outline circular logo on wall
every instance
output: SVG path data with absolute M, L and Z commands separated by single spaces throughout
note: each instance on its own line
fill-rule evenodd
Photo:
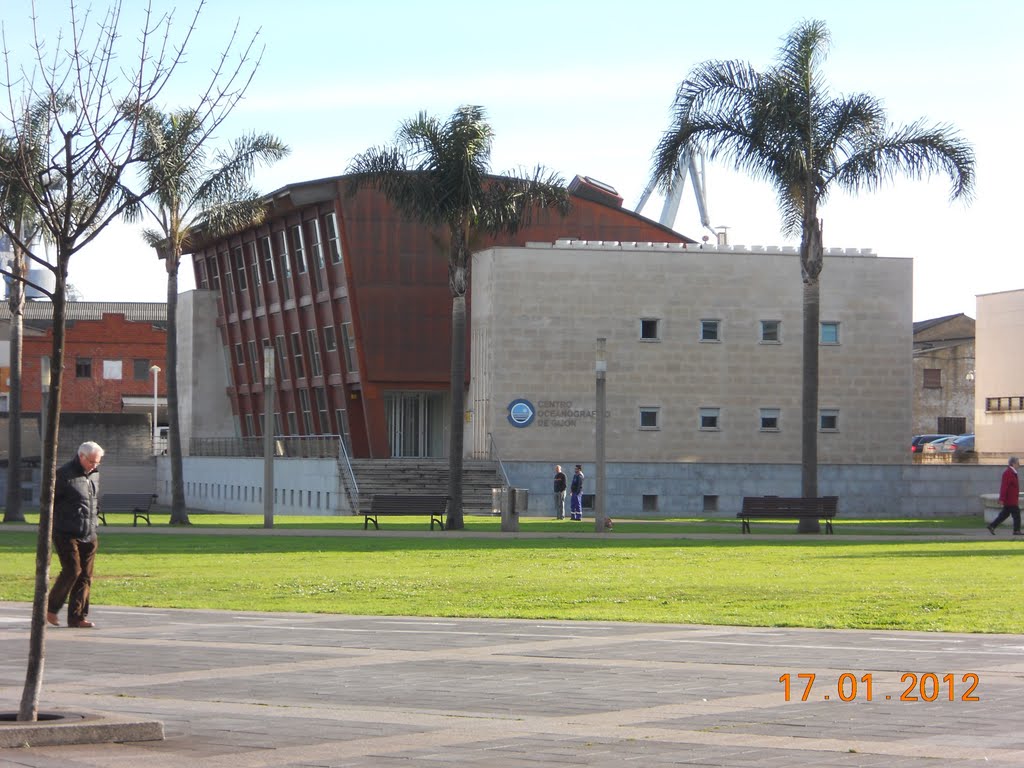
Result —
M 508 420 L 514 427 L 523 428 L 529 426 L 534 420 L 536 413 L 533 404 L 528 400 L 520 398 L 511 402 L 508 407 Z

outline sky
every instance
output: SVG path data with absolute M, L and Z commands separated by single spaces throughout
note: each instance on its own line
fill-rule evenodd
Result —
M 1010 226 L 1016 219 L 1024 160 L 1010 145 L 1024 117 L 1018 82 L 1024 67 L 1024 6 L 1015 0 L 862 0 L 856 3 L 743 0 L 697 3 L 686 0 L 533 0 L 505 1 L 421 0 L 213 0 L 203 9 L 184 64 L 167 95 L 166 110 L 190 104 L 237 23 L 242 38 L 257 34 L 264 56 L 245 99 L 219 131 L 214 147 L 251 131 L 275 133 L 293 149 L 290 156 L 254 176 L 263 193 L 290 184 L 344 173 L 354 155 L 392 140 L 397 125 L 421 111 L 445 119 L 462 103 L 484 106 L 495 134 L 491 169 L 496 172 L 542 164 L 570 181 L 575 174 L 590 176 L 614 187 L 633 210 L 650 178 L 652 152 L 669 124 L 671 102 L 679 84 L 696 64 L 713 59 L 739 59 L 763 70 L 773 64 L 782 39 L 801 19 L 823 19 L 833 39 L 822 71 L 835 96 L 864 92 L 882 100 L 893 123 L 951 124 L 973 145 L 978 162 L 974 200 L 950 202 L 947 177 L 918 181 L 899 177 L 881 190 L 852 197 L 835 191 L 820 210 L 826 247 L 870 248 L 879 256 L 914 260 L 913 319 L 922 320 L 962 312 L 975 317 L 975 295 L 1024 288 L 1017 236 Z M 71 260 L 69 279 L 85 301 L 165 301 L 167 272 L 139 236 L 139 226 L 116 223 Z M 725 165 L 709 162 L 706 167 L 707 203 L 712 227 L 728 227 L 729 242 L 738 245 L 798 245 L 798 239 L 783 238 L 774 191 Z M 3 25 L 11 61 L 27 61 L 32 0 L 4 0 Z M 698 241 L 705 233 L 690 189 L 686 190 L 674 228 Z M 45 37 L 66 23 L 69 0 L 35 0 Z M 122 58 L 136 56 L 140 11 L 132 1 L 122 16 Z M 182 33 L 196 3 L 180 0 L 172 28 Z M 178 275 L 181 291 L 195 287 L 190 263 Z M 643 214 L 658 219 L 662 200 L 651 199 Z M 155 11 L 173 10 L 176 3 L 151 0 Z M 106 7 L 107 0 L 93 0 L 94 9 Z

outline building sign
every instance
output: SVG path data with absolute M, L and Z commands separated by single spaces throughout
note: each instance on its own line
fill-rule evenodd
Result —
M 508 407 L 508 420 L 514 426 L 522 428 L 535 424 L 539 427 L 552 427 L 557 428 L 576 427 L 581 420 L 591 420 L 596 418 L 596 410 L 578 407 L 570 400 L 548 401 L 539 401 L 536 408 L 529 400 L 519 398 L 511 402 Z M 606 416 L 611 414 L 607 411 Z
M 520 398 L 511 402 L 508 407 L 508 419 L 509 423 L 518 428 L 524 428 L 530 426 L 535 419 L 536 411 L 532 403 L 528 400 Z

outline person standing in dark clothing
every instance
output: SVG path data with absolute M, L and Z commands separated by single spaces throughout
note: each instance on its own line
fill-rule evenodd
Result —
M 1016 456 L 1010 456 L 1008 465 L 1002 476 L 999 496 L 999 500 L 1003 507 L 999 514 L 992 523 L 987 526 L 990 533 L 995 535 L 995 529 L 1008 517 L 1012 517 L 1013 523 L 1013 535 L 1022 535 L 1021 524 L 1021 516 L 1019 496 L 1019 482 L 1018 473 L 1019 461 Z
M 563 520 L 565 511 L 565 500 L 567 485 L 567 479 L 560 465 L 556 465 L 554 479 L 554 500 L 557 520 Z
M 56 471 L 53 507 L 53 544 L 61 565 L 61 570 L 50 591 L 47 603 L 47 623 L 59 627 L 58 614 L 64 603 L 68 601 L 68 627 L 92 628 L 96 625 L 88 619 L 90 588 L 98 542 L 98 510 L 99 468 L 104 452 L 96 442 L 84 442 L 78 449 L 76 456 Z
M 576 464 L 570 488 L 571 493 L 570 498 L 570 503 L 571 519 L 577 521 L 582 521 L 582 496 L 584 476 L 581 464 Z

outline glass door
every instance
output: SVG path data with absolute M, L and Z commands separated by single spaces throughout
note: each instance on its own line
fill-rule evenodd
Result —
M 444 394 L 427 392 L 397 392 L 386 394 L 385 401 L 390 453 L 392 457 L 441 457 L 445 456 L 444 433 Z

